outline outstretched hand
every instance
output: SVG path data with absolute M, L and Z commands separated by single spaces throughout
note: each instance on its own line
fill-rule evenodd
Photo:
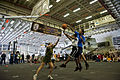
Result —
M 65 33 L 65 29 L 64 28 L 63 33 Z
M 60 37 L 58 37 L 58 40 L 60 40 Z

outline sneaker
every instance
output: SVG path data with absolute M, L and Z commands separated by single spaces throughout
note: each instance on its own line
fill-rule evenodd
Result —
M 66 66 L 67 65 L 63 64 L 59 66 L 62 67 L 66 68 Z
M 48 78 L 51 80 L 53 80 L 53 77 L 50 75 L 48 75 Z
M 37 79 L 37 75 L 36 73 L 33 77 L 33 80 L 36 80 Z
M 76 67 L 74 71 L 74 72 L 79 70 L 79 67 Z
M 85 64 L 86 66 L 86 70 L 88 70 L 89 66 L 89 64 Z
M 47 68 L 50 69 L 50 66 Z
M 56 66 L 53 68 L 56 69 L 58 67 Z
M 82 70 L 82 65 L 79 69 L 80 73 Z

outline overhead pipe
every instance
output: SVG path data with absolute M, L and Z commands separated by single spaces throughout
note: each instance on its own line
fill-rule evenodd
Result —
M 114 19 L 118 18 L 113 14 L 112 15 L 112 11 L 109 9 L 107 8 L 109 7 L 105 5 L 103 0 L 98 0 L 101 4 L 108 12 L 110 15 L 111 13 L 111 15 Z
M 13 19 L 14 18 L 38 18 L 40 16 L 2 16 L 2 18 L 8 18 L 6 19 L 11 18 Z M 1 18 L 1 17 L 0 16 L 0 18 Z

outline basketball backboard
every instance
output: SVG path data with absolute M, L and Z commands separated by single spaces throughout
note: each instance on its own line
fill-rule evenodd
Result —
M 37 2 L 33 8 L 32 13 L 31 11 L 31 16 L 39 16 L 39 17 L 47 13 L 48 11 L 49 13 L 49 0 L 39 0 L 38 3 Z

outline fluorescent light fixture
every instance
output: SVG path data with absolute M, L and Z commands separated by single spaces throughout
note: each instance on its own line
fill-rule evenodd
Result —
M 53 6 L 54 5 L 50 5 L 49 8 L 52 8 Z
M 80 10 L 80 8 L 76 8 L 78 9 L 73 10 L 73 12 L 76 12 Z
M 16 21 L 11 21 L 10 24 L 12 24 Z
M 28 1 L 30 0 L 25 0 Z
M 87 19 L 92 18 L 92 16 L 89 16 L 84 19 Z
M 63 16 L 66 17 L 70 15 L 69 13 L 68 13 Z
M 11 28 L 10 30 L 12 33 L 13 29 L 13 28 Z
M 94 0 L 89 3 L 90 4 L 92 4 L 98 1 L 99 0 Z
M 56 0 L 56 2 L 60 2 L 60 0 Z
M 82 21 L 83 20 L 80 20 L 76 21 L 76 23 L 78 23 Z
M 100 12 L 100 14 L 106 13 L 107 11 L 108 10 L 103 10 L 105 11 Z
M 6 35 L 4 34 L 3 32 L 2 36 Z

